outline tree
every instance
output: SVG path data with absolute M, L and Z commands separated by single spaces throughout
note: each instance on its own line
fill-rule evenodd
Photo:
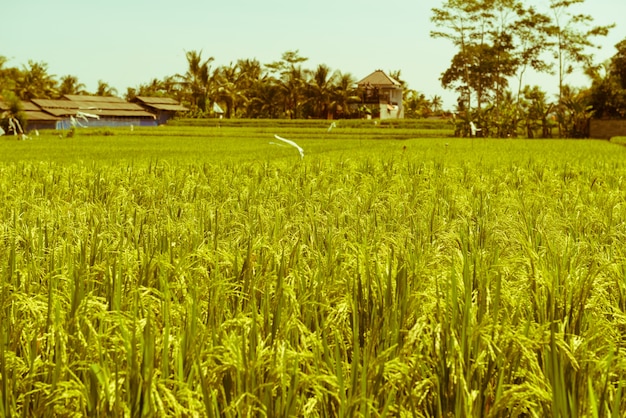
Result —
M 553 105 L 547 101 L 547 94 L 537 86 L 532 87 L 526 86 L 522 92 L 522 98 L 520 105 L 522 112 L 522 117 L 526 131 L 527 138 L 534 138 L 537 136 L 536 132 L 541 132 L 539 136 L 545 138 L 551 137 L 551 132 L 553 124 L 550 117 L 554 107 Z
M 241 88 L 242 84 L 242 79 L 246 75 L 240 70 L 239 66 L 231 63 L 229 66 L 223 66 L 216 70 L 215 75 L 216 83 L 218 86 L 216 95 L 219 100 L 224 103 L 226 108 L 225 113 L 225 118 L 231 118 L 234 112 L 236 115 L 237 107 L 246 101 L 246 97 L 243 93 Z
M 431 109 L 432 113 L 437 114 L 442 110 L 443 101 L 442 100 L 441 96 L 437 95 L 434 95 L 430 100 Z
M 84 84 L 79 82 L 77 77 L 72 75 L 68 75 L 61 77 L 58 92 L 58 96 L 62 97 L 65 95 L 78 95 L 87 94 Z
M 356 80 L 348 73 L 342 73 L 337 70 L 334 74 L 334 84 L 331 95 L 331 102 L 330 109 L 333 113 L 333 118 L 350 117 L 351 114 L 350 105 L 360 101 L 355 88 Z
M 550 0 L 550 9 L 552 13 L 552 21 L 548 28 L 548 33 L 555 41 L 554 57 L 557 63 L 557 71 L 559 87 L 559 103 L 561 103 L 565 85 L 564 82 L 567 75 L 572 73 L 576 66 L 591 67 L 593 55 L 587 50 L 598 47 L 591 40 L 599 36 L 606 36 L 611 28 L 616 25 L 610 25 L 589 27 L 593 19 L 590 15 L 574 14 L 569 9 L 578 4 L 584 3 L 585 0 Z
M 42 62 L 36 62 L 29 60 L 28 65 L 23 68 L 15 84 L 15 92 L 20 99 L 27 101 L 37 98 L 46 99 L 56 97 L 57 93 L 57 83 L 53 75 L 48 74 L 47 64 Z
M 608 35 L 609 30 L 615 25 L 597 26 L 590 26 L 593 19 L 590 15 L 573 14 L 570 8 L 578 4 L 584 3 L 584 0 L 549 0 L 553 18 L 548 33 L 555 41 L 554 58 L 557 63 L 558 70 L 559 98 L 557 108 L 557 118 L 559 122 L 559 135 L 562 136 L 572 129 L 562 125 L 570 120 L 568 107 L 565 102 L 565 92 L 571 97 L 571 92 L 565 84 L 565 78 L 574 71 L 577 65 L 587 68 L 592 66 L 592 55 L 588 50 L 597 47 L 591 40 L 596 37 Z M 568 99 L 571 106 L 571 98 Z
M 19 69 L 14 67 L 4 67 L 8 60 L 5 56 L 0 56 L 0 92 L 5 91 L 14 91 L 15 89 L 16 80 L 20 77 L 21 73 Z
M 300 108 L 304 101 L 304 91 L 306 84 L 305 72 L 300 64 L 308 59 L 299 55 L 299 50 L 287 51 L 282 55 L 282 60 L 266 65 L 266 67 L 277 76 L 273 79 L 280 88 L 283 104 L 283 109 L 286 116 L 292 119 L 298 118 Z
M 320 64 L 313 73 L 311 80 L 306 89 L 306 93 L 307 101 L 311 110 L 309 115 L 315 118 L 329 119 L 332 114 L 331 109 L 331 105 L 334 88 L 334 82 L 337 74 L 331 72 L 330 68 L 324 64 Z
M 414 90 L 410 90 L 405 91 L 403 100 L 403 104 L 405 117 L 411 119 L 415 119 L 429 116 L 431 112 L 432 106 L 432 102 L 428 100 L 424 94 Z
M 95 94 L 97 96 L 110 97 L 117 96 L 117 90 L 106 82 L 102 80 L 98 80 L 98 85 Z
M 206 112 L 207 106 L 207 100 L 212 91 L 214 78 L 212 73 L 210 64 L 215 60 L 212 56 L 203 61 L 202 56 L 202 51 L 192 51 L 185 52 L 188 66 L 187 72 L 183 75 L 176 76 L 181 80 L 183 91 L 193 110 L 199 111 L 202 115 Z
M 594 111 L 594 116 L 601 118 L 626 118 L 626 39 L 616 45 L 617 53 L 608 61 L 601 65 L 588 68 L 586 72 L 591 79 L 592 83 L 589 93 L 589 103 L 592 107 Z
M 614 46 L 618 52 L 612 57 L 610 65 L 610 69 L 611 73 L 619 82 L 621 88 L 626 90 L 626 38 Z
M 479 114 L 485 102 L 498 99 L 508 84 L 508 78 L 515 73 L 517 62 L 513 55 L 513 39 L 508 28 L 512 23 L 505 17 L 517 8 L 517 2 L 510 0 L 447 0 L 441 8 L 434 8 L 431 20 L 441 29 L 431 32 L 431 37 L 449 39 L 458 49 L 451 62 L 451 66 L 441 75 L 442 87 L 458 91 L 469 118 L 474 104 Z
M 0 112 L 0 127 L 7 133 L 11 133 L 16 136 L 24 134 L 26 128 L 27 120 L 22 107 L 20 99 L 12 91 L 3 91 L 1 98 L 6 106 L 6 110 Z

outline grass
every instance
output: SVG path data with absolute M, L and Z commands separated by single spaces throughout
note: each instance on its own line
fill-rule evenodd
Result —
M 624 415 L 626 278 L 625 149 L 605 141 L 536 141 L 423 138 L 383 141 L 378 128 L 317 129 L 313 127 L 233 127 L 176 127 L 114 131 L 114 135 L 85 135 L 62 139 L 47 132 L 31 141 L 0 140 L 0 276 L 0 415 L 45 416 L 483 416 L 620 416 Z M 294 149 L 270 144 L 274 133 L 296 140 L 306 151 L 302 161 Z

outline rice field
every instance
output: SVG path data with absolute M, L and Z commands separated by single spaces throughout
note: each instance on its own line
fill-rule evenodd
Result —
M 626 406 L 626 147 L 606 141 L 542 141 L 436 138 L 400 127 L 392 129 L 287 126 L 173 127 L 128 131 L 80 131 L 71 139 L 49 132 L 27 141 L 0 140 L 0 416 L 361 417 L 624 417 Z M 294 140 L 306 151 L 303 160 L 293 147 L 271 144 L 274 133 Z

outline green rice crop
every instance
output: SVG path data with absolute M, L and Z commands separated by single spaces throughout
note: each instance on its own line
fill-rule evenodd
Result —
M 389 140 L 366 128 L 336 129 L 253 127 L 175 127 L 113 131 L 113 135 L 79 131 L 72 139 L 48 132 L 30 141 L 0 141 L 0 416 L 277 416 L 560 417 L 573 416 L 622 417 L 626 411 L 626 163 L 626 148 L 606 141 L 538 141 L 435 138 Z M 306 150 L 303 160 L 292 147 L 271 144 L 274 132 L 295 140 Z

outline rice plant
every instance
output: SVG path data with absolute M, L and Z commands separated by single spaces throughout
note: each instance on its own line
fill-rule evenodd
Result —
M 626 409 L 623 393 L 626 376 L 626 182 L 625 149 L 609 142 L 422 139 L 386 141 L 346 137 L 336 128 L 331 139 L 297 137 L 307 157 L 269 144 L 272 136 L 262 128 L 175 128 L 101 136 L 78 134 L 72 139 L 43 135 L 39 141 L 1 143 L 0 188 L 0 416 L 407 416 L 428 417 L 623 416 Z

